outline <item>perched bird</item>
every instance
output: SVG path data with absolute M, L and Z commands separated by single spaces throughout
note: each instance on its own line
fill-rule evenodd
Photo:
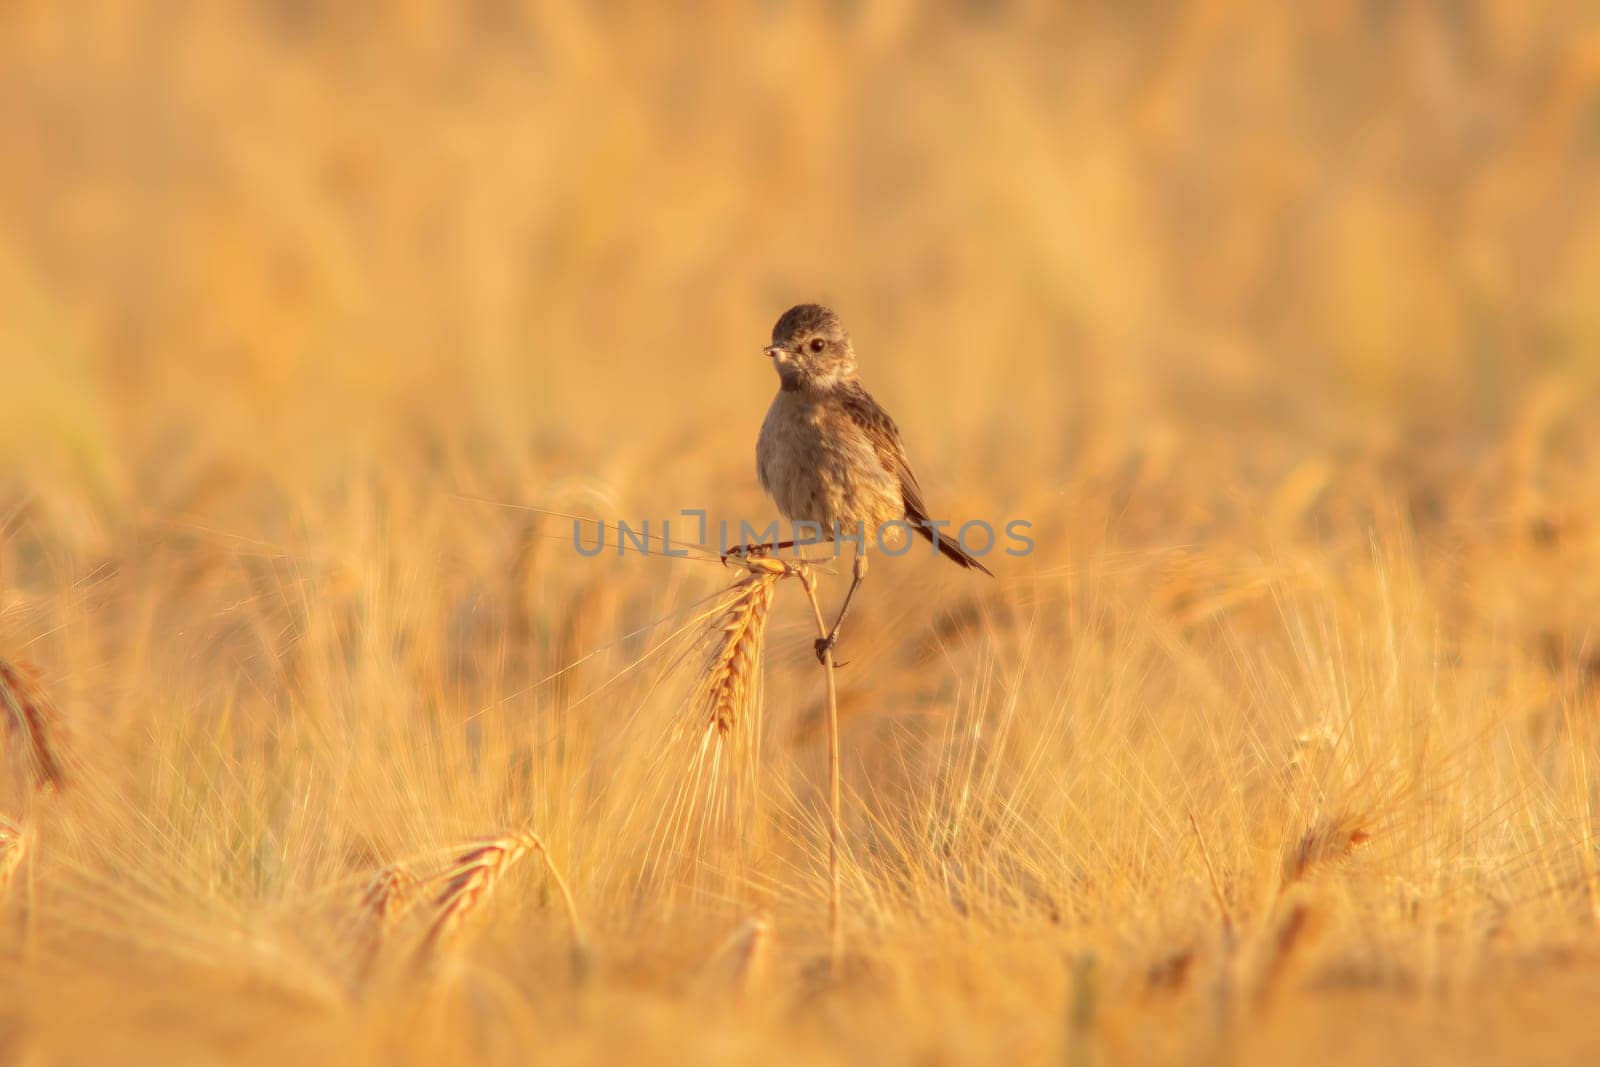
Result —
M 775 324 L 765 355 L 771 357 L 781 386 L 766 416 L 757 445 L 757 469 L 762 485 L 788 520 L 818 524 L 822 537 L 866 531 L 856 545 L 853 579 L 838 617 L 828 635 L 815 643 L 819 661 L 831 650 L 854 596 L 867 571 L 866 548 L 883 533 L 885 547 L 898 551 L 903 545 L 904 527 L 918 532 L 959 565 L 993 575 L 950 534 L 941 534 L 933 522 L 908 460 L 896 424 L 860 383 L 852 342 L 836 312 L 819 304 L 801 304 L 786 311 Z

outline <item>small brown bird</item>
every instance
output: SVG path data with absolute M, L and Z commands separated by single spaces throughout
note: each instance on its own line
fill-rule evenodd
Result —
M 790 521 L 816 523 L 823 537 L 866 531 L 856 546 L 853 578 L 838 617 L 828 635 L 815 643 L 819 661 L 834 645 L 850 604 L 867 570 L 866 547 L 882 536 L 885 548 L 898 549 L 903 545 L 903 527 L 883 525 L 898 522 L 924 536 L 946 557 L 966 568 L 993 573 L 961 547 L 955 537 L 941 534 L 932 521 L 906 455 L 896 424 L 860 383 L 852 343 L 835 311 L 820 305 L 803 303 L 786 311 L 775 324 L 766 354 L 772 359 L 782 385 L 763 422 L 757 446 L 757 465 L 761 483 Z

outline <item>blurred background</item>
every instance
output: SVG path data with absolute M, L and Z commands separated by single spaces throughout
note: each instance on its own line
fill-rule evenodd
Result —
M 1448 443 L 1440 463 L 1499 433 L 1536 388 L 1593 389 L 1600 360 L 1600 23 L 1588 3 L 1189 0 L 1181 3 L 562 3 L 23 3 L 0 16 L 0 371 L 7 383 L 0 446 L 5 468 L 90 479 L 108 498 L 156 500 L 200 460 L 269 474 L 407 443 L 492 450 L 505 463 L 560 445 L 578 470 L 625 451 L 678 448 L 713 431 L 749 482 L 751 443 L 773 383 L 759 350 L 778 312 L 801 299 L 835 303 L 853 326 L 868 382 L 901 417 L 924 468 L 950 470 L 949 440 L 984 464 L 1014 448 L 1063 474 L 1108 432 L 1140 450 L 1244 448 L 1258 462 L 1350 447 Z

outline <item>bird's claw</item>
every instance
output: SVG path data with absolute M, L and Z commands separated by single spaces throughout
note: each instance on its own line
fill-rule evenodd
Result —
M 828 655 L 836 644 L 836 634 L 830 634 L 826 637 L 819 637 L 814 643 L 814 648 L 819 664 L 826 665 Z M 833 667 L 840 668 L 847 666 L 844 662 L 834 662 Z
M 770 550 L 770 546 L 763 544 L 745 544 L 723 551 L 720 557 L 722 565 L 726 567 L 731 559 L 746 560 L 765 557 Z

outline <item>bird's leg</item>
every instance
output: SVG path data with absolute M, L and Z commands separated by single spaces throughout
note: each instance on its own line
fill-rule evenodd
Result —
M 824 657 L 835 646 L 839 631 L 848 613 L 855 595 L 867 572 L 867 558 L 864 546 L 858 546 L 854 562 L 852 580 L 836 620 L 826 637 L 817 639 L 814 646 L 819 662 L 824 662 Z M 841 662 L 834 666 L 845 666 Z

